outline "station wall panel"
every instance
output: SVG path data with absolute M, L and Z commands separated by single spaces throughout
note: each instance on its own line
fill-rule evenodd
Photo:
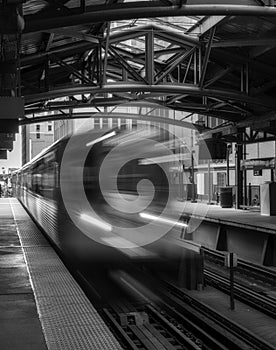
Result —
M 219 232 L 218 225 L 210 223 L 204 222 L 193 232 L 193 240 L 197 243 L 201 244 L 206 247 L 212 249 L 216 249 L 219 235 Z
M 258 264 L 263 264 L 268 240 L 268 235 L 262 232 L 246 230 L 241 229 L 232 227 L 233 228 L 226 228 L 227 250 L 230 252 L 235 252 L 239 258 L 245 259 Z

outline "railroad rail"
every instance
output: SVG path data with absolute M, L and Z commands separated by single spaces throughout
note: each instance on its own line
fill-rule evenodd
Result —
M 234 348 L 238 350 L 251 349 L 246 344 L 232 337 L 226 332 L 215 325 L 211 326 L 208 319 L 204 325 L 197 325 L 198 317 L 202 319 L 202 316 L 195 316 L 193 312 L 191 317 L 190 313 L 178 311 L 167 303 L 163 302 L 160 306 L 150 304 L 146 304 L 140 311 L 136 311 L 120 313 L 116 312 L 111 308 L 103 310 L 110 326 L 118 334 L 122 337 L 127 349 L 138 350 L 144 349 L 147 350 L 176 350 L 188 349 L 191 350 L 225 350 Z
M 247 344 L 251 349 L 266 350 L 270 350 L 274 349 L 274 346 L 265 341 L 248 330 L 231 320 L 227 318 L 203 303 L 192 297 L 176 286 L 172 285 L 171 283 L 165 282 L 166 287 L 168 291 L 171 295 L 171 300 L 175 302 L 179 311 L 181 307 L 185 313 L 189 312 L 189 317 L 194 317 L 197 313 L 202 316 L 198 318 L 197 324 L 200 326 L 205 327 L 213 323 L 222 328 L 227 334 L 231 333 L 234 337 Z M 242 346 L 236 343 L 232 348 L 238 349 L 238 345 L 242 349 Z M 216 333 L 216 339 L 219 339 L 221 332 Z M 209 319 L 209 323 L 207 322 L 203 323 L 205 318 Z M 209 331 L 214 334 L 214 329 Z M 205 328 L 206 331 L 209 328 Z
M 192 301 L 184 296 L 184 292 L 164 282 L 159 290 L 145 292 L 146 288 L 138 289 L 136 283 L 130 286 L 132 291 L 136 290 L 137 296 L 133 302 L 122 298 L 120 301 L 116 300 L 109 303 L 98 304 L 98 311 L 119 341 L 125 349 L 136 350 L 182 350 L 186 349 L 197 350 L 228 350 L 232 349 L 243 350 L 255 349 L 268 350 L 274 349 L 254 335 L 243 329 L 239 326 L 221 316 L 210 309 L 204 308 L 198 302 Z M 90 283 L 86 276 L 84 281 L 86 292 L 88 291 Z M 92 282 L 91 289 L 92 300 L 95 298 L 95 290 Z M 131 285 L 131 280 L 128 280 L 128 284 Z M 145 280 L 149 277 L 145 276 Z
M 260 266 L 248 261 L 238 259 L 238 265 L 236 271 L 240 273 L 264 282 L 264 283 L 269 284 L 276 287 L 276 270 L 274 271 L 264 266 Z M 222 252 L 212 250 L 205 247 L 201 247 L 204 253 L 204 259 L 206 259 L 222 266 L 224 265 L 224 258 L 225 254 Z
M 276 300 L 254 291 L 242 285 L 235 282 L 234 285 L 234 290 L 235 298 L 248 305 L 254 308 L 271 317 L 276 319 Z M 206 283 L 227 294 L 230 294 L 229 287 L 229 280 L 225 277 L 217 274 L 207 269 L 204 269 L 204 279 Z

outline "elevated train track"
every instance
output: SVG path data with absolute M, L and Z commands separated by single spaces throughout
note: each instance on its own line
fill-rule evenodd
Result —
M 173 284 L 154 279 L 145 272 L 134 268 L 132 275 L 119 271 L 116 279 L 108 281 L 109 288 L 113 290 L 115 296 L 112 300 L 106 299 L 103 294 L 100 301 L 98 297 L 103 279 L 96 279 L 89 274 L 89 270 L 83 271 L 78 276 L 78 280 L 90 299 L 109 326 L 117 338 L 126 349 L 139 350 L 154 350 L 158 349 L 167 350 L 201 349 L 216 350 L 236 349 L 243 350 L 255 349 L 272 350 L 273 346 L 238 324 L 192 297 Z M 150 288 L 154 284 L 159 287 Z M 119 288 L 124 288 L 120 291 L 115 291 Z M 74 267 L 71 268 L 74 274 Z

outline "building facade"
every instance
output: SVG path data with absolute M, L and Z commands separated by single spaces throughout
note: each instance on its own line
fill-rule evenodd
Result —
M 28 162 L 41 152 L 43 150 L 51 145 L 54 141 L 54 123 L 51 121 L 48 122 L 38 123 L 22 126 L 22 165 Z

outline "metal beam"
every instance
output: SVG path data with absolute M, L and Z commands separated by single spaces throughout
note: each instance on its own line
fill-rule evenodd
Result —
M 110 38 L 110 43 L 118 42 L 127 40 L 138 37 L 143 36 L 151 31 L 154 31 L 154 34 L 161 36 L 169 41 L 175 41 L 181 46 L 193 45 L 200 46 L 199 39 L 188 35 L 182 34 L 181 32 L 172 30 L 162 26 L 152 23 L 145 25 L 139 25 L 132 28 L 127 28 L 127 31 L 115 32 L 111 33 Z
M 194 46 L 201 46 L 201 44 L 198 39 L 190 37 L 187 35 L 181 34 L 177 32 L 167 30 L 167 29 L 162 28 L 162 30 L 160 30 L 156 31 L 156 37 L 158 37 L 163 40 L 170 42 L 181 47 Z
M 146 82 L 146 80 L 130 65 L 128 63 L 122 56 L 118 54 L 115 48 L 111 46 L 109 46 L 109 52 L 112 57 L 125 69 L 133 76 L 133 78 L 139 81 L 143 81 Z
M 233 100 L 269 108 L 276 108 L 276 103 L 275 99 L 265 98 L 259 99 L 251 97 L 244 93 L 230 91 L 226 90 L 210 89 L 201 88 L 192 84 L 169 84 L 149 85 L 137 82 L 135 83 L 120 82 L 116 83 L 110 83 L 101 87 L 103 88 L 93 86 L 79 85 L 74 87 L 70 87 L 62 89 L 53 90 L 45 93 L 24 96 L 27 102 L 32 102 L 42 100 L 46 100 L 64 96 L 91 93 L 95 94 L 100 93 L 139 92 L 152 92 L 173 95 L 189 94 L 193 96 L 204 96 L 221 98 L 227 100 Z
M 251 38 L 253 39 L 248 38 L 232 40 L 227 40 L 217 41 L 212 43 L 212 48 L 218 48 L 233 47 L 237 47 L 256 46 L 263 46 L 276 45 L 276 37 L 273 37 L 269 38 Z
M 46 57 L 50 54 L 54 53 L 55 54 L 59 54 L 61 57 L 66 56 L 75 55 L 76 53 L 80 53 L 93 48 L 97 45 L 86 42 L 78 42 L 73 44 L 67 45 L 61 45 L 61 46 L 49 49 L 49 51 L 41 52 L 24 56 L 21 56 L 20 61 L 21 67 L 27 66 L 31 64 L 37 63 L 37 62 L 45 60 L 45 56 Z
M 200 77 L 199 86 L 202 87 L 204 82 L 205 76 L 207 70 L 207 66 L 209 61 L 210 54 L 212 46 L 212 44 L 215 32 L 215 28 L 214 26 L 211 30 L 211 31 L 208 42 L 204 58 L 203 63 L 202 70 L 200 74 Z
M 232 67 L 227 67 L 227 68 L 219 70 L 216 74 L 214 74 L 212 78 L 207 81 L 206 82 L 204 85 L 205 88 L 211 85 L 217 81 L 222 78 L 232 70 Z
M 195 50 L 195 48 L 192 48 L 192 49 L 185 51 L 187 52 L 177 54 L 177 58 L 164 70 L 160 76 L 156 79 L 155 84 L 157 84 L 161 81 L 162 81 L 164 77 L 165 77 L 169 74 L 182 62 L 191 55 L 192 55 Z
M 146 34 L 145 53 L 145 71 L 146 79 L 147 81 L 150 85 L 154 83 L 154 34 L 153 29 Z
M 186 69 L 182 82 L 183 84 L 187 82 L 186 81 L 191 65 L 193 57 L 193 56 L 192 54 L 190 58 L 187 66 Z
M 166 6 L 160 1 L 152 1 L 148 2 L 142 1 L 93 6 L 87 7 L 85 13 L 77 13 L 72 11 L 74 14 L 61 15 L 56 17 L 46 18 L 45 13 L 42 17 L 38 15 L 33 15 L 25 16 L 26 23 L 24 31 L 26 33 L 31 32 L 44 31 L 48 29 L 58 28 L 88 23 L 90 24 L 95 23 L 108 21 L 123 20 L 135 18 L 144 18 L 146 13 L 147 18 L 154 17 L 181 16 L 198 15 L 205 15 L 248 16 L 259 16 L 276 17 L 276 8 L 272 7 L 263 7 L 254 5 L 255 3 L 251 1 L 246 1 L 247 5 L 234 5 L 232 0 L 227 3 L 224 1 L 213 1 L 213 4 L 202 5 L 202 0 L 200 4 L 194 4 L 197 2 L 194 0 L 192 5 L 188 4 L 181 7 L 177 6 Z
M 50 50 L 54 37 L 55 34 L 54 33 L 50 33 L 48 36 L 47 41 L 47 43 L 45 47 L 45 52 L 48 52 Z
M 213 110 L 207 105 L 197 104 L 188 102 L 186 103 L 179 103 L 167 106 L 168 105 L 159 99 L 151 99 L 146 96 L 146 99 L 136 100 L 138 99 L 129 101 L 129 97 L 127 94 L 126 98 L 120 94 L 115 94 L 120 98 L 114 97 L 102 98 L 95 98 L 91 101 L 87 102 L 80 101 L 74 105 L 65 103 L 62 105 L 61 103 L 53 102 L 47 103 L 47 105 L 42 105 L 35 107 L 30 106 L 25 107 L 25 116 L 30 115 L 43 113 L 53 111 L 67 110 L 70 108 L 76 110 L 84 109 L 90 108 L 92 113 L 94 109 L 101 107 L 116 107 L 122 104 L 135 107 L 135 106 L 150 107 L 154 106 L 154 108 L 164 108 L 172 110 L 177 110 L 183 112 L 193 113 L 197 113 L 233 122 L 238 122 L 241 117 L 241 113 L 225 110 Z
M 103 84 L 106 84 L 107 81 L 106 76 L 107 67 L 108 55 L 109 42 L 110 30 L 110 22 L 108 22 L 107 25 L 106 32 L 105 49 L 104 59 L 103 72 Z
M 93 81 L 81 73 L 71 65 L 70 65 L 63 61 L 59 57 L 54 54 L 50 54 L 50 59 L 62 67 L 82 81 L 87 83 L 89 84 L 93 84 Z
M 78 32 L 74 30 L 60 28 L 58 29 L 49 29 L 45 30 L 45 32 L 55 34 L 63 35 L 69 37 L 77 38 L 82 40 L 97 44 L 99 43 L 99 39 L 94 36 L 90 34 L 80 32 L 80 31 Z
M 204 16 L 203 18 L 196 23 L 195 24 L 195 25 L 189 28 L 185 33 L 191 35 L 197 35 L 201 36 L 207 32 L 214 27 L 218 26 L 226 17 L 227 16 Z
M 138 37 L 143 36 L 151 29 L 149 26 L 136 26 L 132 28 L 127 28 L 127 30 L 125 32 L 124 30 L 116 32 L 112 32 L 110 35 L 110 40 L 109 38 L 110 44 L 111 44 L 128 40 L 134 39 Z

